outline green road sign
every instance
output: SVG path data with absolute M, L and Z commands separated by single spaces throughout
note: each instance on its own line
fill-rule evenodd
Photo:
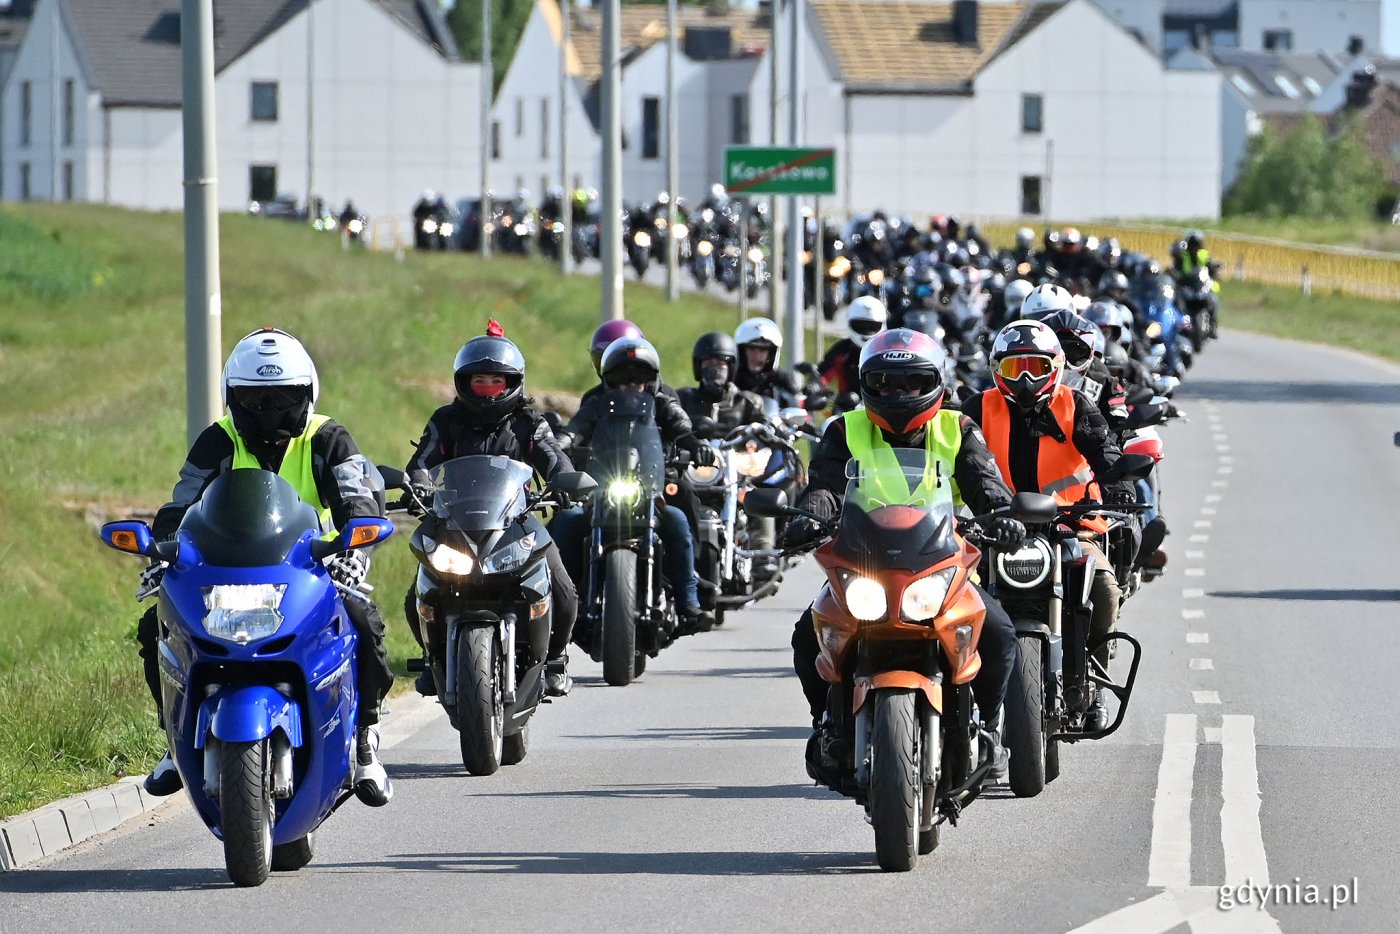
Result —
M 804 148 L 731 146 L 725 150 L 725 186 L 732 195 L 741 196 L 761 194 L 790 195 L 831 195 L 835 193 L 836 176 L 835 151 L 831 148 Z

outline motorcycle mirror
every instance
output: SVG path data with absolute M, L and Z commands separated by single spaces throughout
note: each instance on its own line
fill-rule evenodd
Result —
M 1105 478 L 1111 481 L 1123 478 L 1142 479 L 1149 475 L 1155 464 L 1153 458 L 1145 454 L 1127 454 L 1120 457 L 1109 472 L 1111 476 Z
M 804 361 L 796 364 L 794 368 L 800 374 L 810 377 L 815 377 L 818 372 L 814 364 Z
M 1153 397 L 1153 392 L 1150 388 L 1143 386 L 1134 386 L 1128 390 L 1126 397 L 1126 403 L 1131 406 L 1136 406 L 1150 403 Z
M 359 517 L 348 520 L 336 538 L 328 540 L 318 539 L 311 542 L 311 552 L 314 559 L 319 563 L 332 555 L 376 544 L 385 540 L 393 534 L 395 528 L 392 522 L 386 519 L 370 517 Z
M 780 411 L 780 416 L 783 422 L 788 426 L 795 429 L 805 426 L 809 420 L 809 416 L 807 410 L 796 406 L 784 408 Z
M 105 523 L 99 533 L 103 542 L 116 550 L 135 555 L 153 555 L 154 540 L 148 525 L 142 521 L 131 520 Z
M 1164 411 L 1162 406 L 1155 404 L 1136 405 L 1129 413 L 1124 423 L 1126 428 L 1135 429 L 1159 423 Z
M 743 507 L 746 514 L 760 518 L 781 518 L 791 515 L 795 512 L 788 504 L 787 496 L 785 490 L 774 488 L 750 489 L 744 498 Z
M 1053 496 L 1038 493 L 1022 492 L 1014 495 L 1009 510 L 1011 516 L 1023 522 L 1040 523 L 1047 523 L 1054 520 L 1058 511 L 1058 505 Z
M 405 475 L 403 471 L 399 469 L 383 465 L 376 465 L 386 489 L 402 489 L 405 485 Z
M 548 490 L 564 493 L 572 497 L 580 497 L 597 489 L 598 485 L 595 479 L 585 471 L 570 471 L 557 474 L 548 484 Z

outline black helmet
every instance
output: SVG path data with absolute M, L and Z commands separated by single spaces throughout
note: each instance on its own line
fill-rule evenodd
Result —
M 914 268 L 911 277 L 912 295 L 911 304 L 913 308 L 931 309 L 937 306 L 943 287 L 942 281 L 932 265 L 926 264 L 920 264 Z
M 649 391 L 655 391 L 660 372 L 659 354 L 649 342 L 640 337 L 623 337 L 611 343 L 603 353 L 601 364 L 601 375 L 605 384 L 610 387 L 633 383 L 643 383 Z
M 517 408 L 524 396 L 525 359 L 514 343 L 504 337 L 482 336 L 468 341 L 457 353 L 454 363 L 454 380 L 457 400 L 476 421 L 485 424 L 498 424 Z M 505 377 L 505 387 L 496 389 L 494 394 L 482 394 L 472 388 L 470 378 L 475 375 L 497 375 Z
M 1098 291 L 1101 295 L 1112 289 L 1117 289 L 1126 292 L 1129 286 L 1128 278 L 1124 273 L 1115 269 L 1110 269 L 1103 274 L 1098 283 Z
M 1204 236 L 1203 232 L 1197 229 L 1193 229 L 1186 232 L 1184 238 L 1187 249 L 1194 251 L 1203 248 L 1204 244 Z
M 722 386 L 733 380 L 737 366 L 738 354 L 737 344 L 729 334 L 722 332 L 710 332 L 700 335 L 692 349 L 693 376 L 699 383 L 712 385 L 717 388 Z M 723 380 L 714 381 L 706 380 L 702 362 L 707 359 L 716 357 L 724 359 L 728 366 Z
M 1093 356 L 1095 324 L 1073 311 L 1061 310 L 1047 315 L 1039 320 L 1053 331 L 1059 340 L 1068 367 L 1081 373 L 1086 370 Z
M 905 327 L 878 333 L 866 344 L 859 359 L 860 394 L 870 420 L 876 425 L 897 435 L 908 435 L 931 420 L 941 408 L 945 392 L 944 374 L 948 357 L 942 346 L 928 334 Z M 913 391 L 907 395 L 885 395 L 891 390 Z

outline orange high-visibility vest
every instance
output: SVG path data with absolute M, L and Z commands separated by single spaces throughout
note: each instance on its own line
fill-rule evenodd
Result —
M 1100 499 L 1090 465 L 1073 443 L 1075 406 L 1073 390 L 1060 384 L 1053 390 L 1049 408 L 1066 439 L 1063 443 L 1044 436 L 1038 439 L 1037 472 L 1040 493 L 1053 496 L 1060 505 L 1070 505 L 1083 500 L 1087 493 L 1095 502 Z M 982 398 L 982 427 L 988 448 L 994 456 L 1004 480 L 1017 493 L 1010 471 L 1010 447 L 1011 414 L 1004 398 L 997 389 L 984 391 Z

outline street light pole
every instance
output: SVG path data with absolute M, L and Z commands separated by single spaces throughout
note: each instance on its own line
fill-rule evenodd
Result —
M 568 105 L 570 76 L 568 66 L 571 37 L 570 14 L 570 0 L 560 0 L 561 28 L 559 99 L 559 137 L 560 185 L 564 197 L 559 209 L 559 221 L 561 225 L 560 252 L 561 271 L 567 275 L 573 272 L 572 239 L 572 188 L 569 177 L 568 140 Z
M 480 193 L 478 209 L 479 249 L 482 258 L 488 258 L 491 253 L 491 218 L 493 214 L 489 196 L 489 167 L 492 155 L 492 130 L 491 111 L 494 92 L 491 33 L 491 0 L 482 0 L 482 35 L 480 116 Z
M 182 0 L 181 17 L 184 25 L 182 47 L 183 132 L 187 439 L 190 444 L 219 416 L 222 409 L 218 383 L 221 353 L 221 296 L 217 202 L 214 72 L 214 35 L 212 0 Z
M 780 237 L 782 214 L 782 202 L 779 196 L 770 196 L 769 201 L 770 244 L 771 250 L 769 266 L 769 317 L 776 322 L 780 322 L 783 309 L 782 248 Z M 776 146 L 779 142 L 780 92 L 780 81 L 781 73 L 779 55 L 781 46 L 780 5 L 779 0 L 770 0 L 771 27 L 770 38 L 770 145 Z
M 600 254 L 602 265 L 600 277 L 601 295 L 601 318 L 605 321 L 623 318 L 623 288 L 621 222 L 622 199 L 620 90 L 621 86 L 620 41 L 620 0 L 602 0 L 602 53 L 601 104 L 602 154 Z
M 666 257 L 666 285 L 667 301 L 672 302 L 679 300 L 679 244 L 675 235 L 678 219 L 678 116 L 676 77 L 677 35 L 677 0 L 667 0 L 667 24 L 666 85 L 667 155 L 666 186 L 668 191 Z
M 804 219 L 801 213 L 798 195 L 788 197 L 787 262 L 787 274 L 786 339 L 784 345 L 788 355 L 787 366 L 792 367 L 804 360 L 803 336 L 804 286 L 802 264 L 802 251 L 805 229 Z M 802 144 L 802 55 L 800 27 L 803 7 L 802 0 L 787 0 L 790 18 L 789 79 L 789 122 L 788 129 L 789 145 L 795 148 Z

